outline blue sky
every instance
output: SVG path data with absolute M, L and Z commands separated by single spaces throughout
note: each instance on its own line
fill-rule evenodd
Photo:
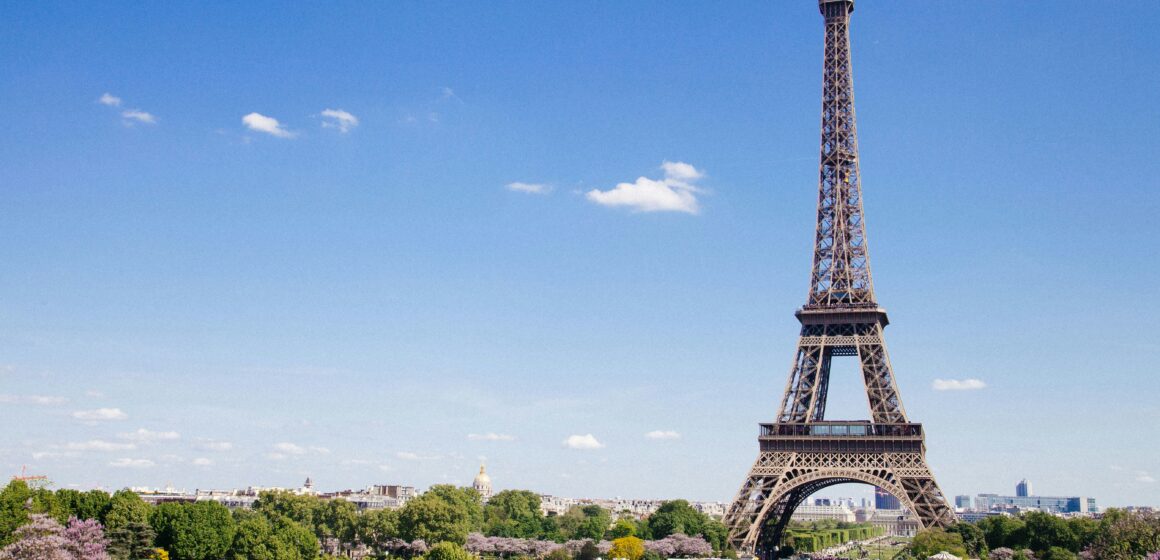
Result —
M 756 454 L 756 424 L 775 415 L 798 331 L 791 312 L 805 301 L 816 188 L 822 21 L 813 3 L 805 2 L 463 3 L 175 5 L 8 3 L 0 7 L 0 264 L 0 424 L 0 470 L 45 472 L 60 486 L 173 485 L 194 488 L 298 484 L 309 474 L 326 490 L 380 483 L 468 483 L 483 456 L 497 485 L 571 496 L 629 496 L 729 500 Z M 946 493 L 1008 492 L 1025 476 L 1040 494 L 1094 495 L 1103 504 L 1160 504 L 1156 318 L 1158 174 L 1158 55 L 1151 24 L 1160 16 L 1156 3 L 942 3 L 862 2 L 853 16 L 853 44 L 865 201 L 878 299 L 892 313 L 887 338 L 908 413 L 927 427 L 928 456 Z M 829 416 L 866 417 L 853 364 L 837 363 Z M 937 380 L 982 380 L 982 390 L 935 390 Z

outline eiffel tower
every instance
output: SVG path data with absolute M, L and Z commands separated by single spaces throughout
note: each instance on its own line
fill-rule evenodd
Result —
M 808 302 L 795 314 L 802 326 L 796 354 L 775 424 L 760 424 L 759 455 L 724 518 L 732 545 L 743 555 L 776 558 L 790 516 L 806 497 L 827 486 L 844 483 L 864 483 L 877 486 L 897 497 L 903 506 L 913 512 L 923 527 L 947 526 L 956 520 L 926 463 L 923 426 L 908 421 L 889 361 L 882 329 L 889 323 L 885 310 L 876 303 L 869 264 L 861 195 L 848 22 L 854 6 L 853 0 L 818 0 L 825 25 L 819 192 L 814 253 Z M 824 420 L 831 362 L 834 355 L 858 358 L 870 410 L 870 421 L 842 421 Z

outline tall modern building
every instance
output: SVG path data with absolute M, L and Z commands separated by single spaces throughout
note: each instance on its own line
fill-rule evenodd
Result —
M 1022 479 L 1016 486 L 1016 497 L 1028 497 L 1033 495 L 1033 491 L 1031 482 L 1026 479 Z
M 901 505 L 899 499 L 882 488 L 876 487 L 875 490 L 875 509 L 882 510 L 896 510 L 901 509 Z
M 1054 497 L 1050 496 L 1002 496 L 994 494 L 979 494 L 975 499 L 975 510 L 982 512 L 1005 508 L 1034 509 L 1053 513 L 1097 513 L 1099 509 L 1094 498 L 1075 496 Z
M 971 496 L 967 495 L 959 495 L 955 497 L 955 506 L 957 509 L 966 510 L 971 508 Z

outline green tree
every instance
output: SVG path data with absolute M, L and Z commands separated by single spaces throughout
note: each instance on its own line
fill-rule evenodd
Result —
M 216 502 L 204 501 L 191 503 L 165 503 L 155 507 L 150 516 L 150 522 L 157 534 L 157 544 L 169 551 L 174 560 L 215 560 L 224 556 L 229 550 L 233 543 L 236 530 L 236 524 L 228 509 Z
M 0 546 L 6 545 L 13 542 L 15 530 L 29 521 L 29 513 L 25 505 L 31 498 L 32 492 L 24 481 L 12 480 L 0 493 Z
M 148 557 L 154 546 L 155 533 L 149 519 L 152 508 L 135 493 L 126 489 L 115 492 L 110 498 L 108 507 L 104 511 L 101 521 L 105 528 L 106 535 L 109 540 L 108 554 L 115 560 L 138 560 Z
M 56 492 L 57 500 L 69 516 L 84 520 L 91 519 L 101 520 L 105 516 L 111 504 L 111 496 L 106 492 L 99 490 L 92 490 L 85 492 L 69 489 L 61 489 Z
M 675 533 L 680 533 L 692 536 L 701 534 L 702 526 L 708 518 L 696 510 L 685 500 L 676 500 L 663 503 L 655 513 L 648 517 L 648 537 L 655 540 L 661 539 Z
M 939 553 L 945 551 L 960 557 L 964 557 L 968 555 L 961 535 L 957 533 L 951 533 L 939 528 L 920 530 L 915 536 L 908 548 L 911 554 L 920 559 L 924 559 Z
M 1026 544 L 1028 548 L 1038 553 L 1047 551 L 1053 546 L 1078 552 L 1078 540 L 1072 532 L 1070 527 L 1066 520 L 1051 514 L 1043 512 L 1030 512 L 1022 516 L 1027 536 Z
M 591 539 L 597 541 L 602 540 L 611 523 L 611 515 L 609 511 L 597 505 L 577 505 L 568 509 L 558 520 L 561 535 L 566 539 L 570 540 Z
M 608 535 L 613 539 L 621 538 L 629 536 L 636 536 L 637 527 L 635 523 L 623 518 L 619 518 L 609 530 Z
M 484 507 L 484 533 L 490 536 L 496 536 L 526 538 L 538 538 L 544 533 L 544 517 L 540 509 L 541 497 L 537 494 L 524 490 L 504 490 L 492 496 Z
M 580 550 L 576 557 L 576 560 L 597 560 L 600 556 L 599 550 L 596 544 L 592 541 L 586 541 Z
M 301 560 L 300 556 L 283 543 L 279 543 L 275 538 L 273 528 L 266 516 L 260 513 L 239 510 L 234 512 L 237 529 L 230 547 L 225 557 L 228 560 Z
M 436 543 L 445 541 L 461 545 L 466 542 L 466 536 L 471 531 L 469 515 L 461 506 L 453 505 L 438 496 L 426 493 L 408 501 L 399 514 L 399 532 L 403 539 L 409 541 L 421 539 L 429 543 Z
M 312 559 L 318 556 L 320 551 L 320 543 L 313 531 L 304 525 L 294 521 L 286 516 L 279 516 L 270 519 L 273 526 L 275 536 L 277 540 L 296 550 L 303 559 Z
M 434 485 L 423 496 L 437 498 L 452 506 L 458 513 L 462 513 L 469 532 L 482 530 L 484 521 L 482 499 L 478 492 L 474 488 L 466 487 L 462 488 L 451 485 Z
M 1087 517 L 1074 517 L 1067 519 L 1068 526 L 1075 537 L 1076 548 L 1073 551 L 1081 551 L 1085 549 L 1094 541 L 1098 534 L 1100 529 L 1100 525 L 1098 521 Z
M 465 550 L 460 545 L 450 542 L 439 542 L 431 547 L 423 557 L 426 560 L 473 560 L 473 556 Z
M 1026 548 L 1026 530 L 1023 520 L 1003 515 L 998 515 L 983 518 L 977 524 L 984 533 L 989 550 L 1006 547 L 1015 550 L 1020 550 Z
M 1093 540 L 1089 549 L 1092 557 L 1102 560 L 1123 560 L 1143 558 L 1152 553 L 1160 550 L 1160 515 L 1131 512 L 1113 508 L 1106 511 L 1099 523 L 1099 532 Z
M 331 537 L 337 538 L 340 542 L 349 543 L 355 541 L 359 515 L 357 508 L 354 504 L 346 500 L 338 499 L 331 499 L 323 502 L 315 511 L 315 533 L 320 539 Z
M 356 539 L 360 542 L 374 548 L 381 547 L 388 539 L 397 537 L 399 533 L 399 515 L 395 510 L 387 509 L 365 511 L 359 516 L 356 528 Z
M 612 559 L 640 560 L 645 552 L 643 541 L 636 537 L 629 536 L 614 540 L 608 555 Z
M 1078 558 L 1077 554 L 1069 549 L 1056 546 L 1052 546 L 1046 551 L 1036 557 L 1042 560 L 1077 560 Z
M 948 528 L 948 532 L 959 534 L 962 538 L 966 550 L 969 556 L 973 558 L 985 558 L 989 550 L 983 530 L 975 524 L 963 522 L 959 522 Z
M 266 514 L 273 518 L 277 516 L 284 516 L 306 527 L 313 529 L 316 523 L 317 512 L 322 505 L 322 501 L 313 496 L 297 495 L 287 491 L 267 491 L 259 493 L 259 498 L 254 504 L 253 509 Z

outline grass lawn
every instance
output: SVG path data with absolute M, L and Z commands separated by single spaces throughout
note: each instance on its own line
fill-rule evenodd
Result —
M 861 551 L 855 549 L 838 555 L 839 558 L 853 559 L 886 560 L 890 559 L 909 543 L 910 539 L 906 537 L 891 537 L 875 544 L 863 546 Z M 863 551 L 867 554 L 862 556 Z

